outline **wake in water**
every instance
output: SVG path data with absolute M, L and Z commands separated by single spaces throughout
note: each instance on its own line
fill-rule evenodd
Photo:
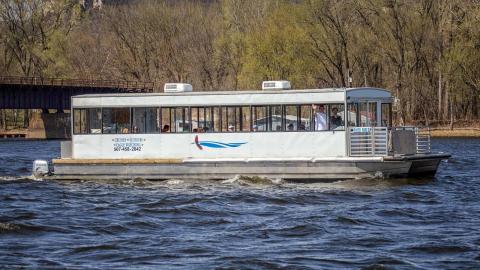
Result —
M 0 176 L 0 182 L 5 181 L 44 181 L 41 179 L 36 178 L 32 175 L 28 176 Z
M 187 188 L 199 186 L 210 187 L 233 187 L 237 186 L 248 187 L 273 187 L 277 186 L 302 189 L 321 189 L 328 190 L 333 189 L 356 190 L 374 190 L 385 189 L 410 185 L 421 185 L 430 183 L 433 179 L 432 178 L 420 179 L 385 179 L 381 178 L 367 179 L 351 179 L 339 180 L 332 182 L 314 181 L 302 182 L 288 181 L 278 178 L 270 178 L 266 177 L 237 175 L 232 178 L 224 180 L 178 179 L 171 179 L 163 181 L 152 181 L 141 178 L 135 178 L 128 180 L 112 179 L 106 180 L 43 180 L 31 176 L 0 176 L 0 182 L 10 182 L 14 181 L 19 182 L 23 181 L 28 182 L 33 181 L 37 182 L 46 181 L 51 181 L 59 183 L 93 183 L 120 186 L 145 187 L 152 187 Z
M 236 176 L 230 179 L 224 180 L 220 182 L 223 184 L 235 184 L 247 186 L 257 186 L 262 185 L 267 186 L 276 185 L 280 185 L 285 182 L 281 179 L 271 179 L 266 177 L 252 176 L 248 176 L 236 175 Z

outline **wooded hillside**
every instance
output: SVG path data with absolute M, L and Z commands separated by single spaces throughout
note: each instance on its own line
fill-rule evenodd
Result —
M 241 1 L 232 0 L 214 1 L 137 1 L 121 5 L 106 5 L 100 10 L 83 11 L 77 1 L 69 0 L 38 1 L 34 0 L 0 0 L 0 74 L 4 75 L 153 81 L 158 85 L 168 82 L 189 82 L 197 89 L 213 90 L 226 89 L 259 89 L 262 80 L 287 79 L 296 88 L 372 86 L 390 89 L 399 100 L 397 117 L 400 122 L 424 121 L 431 122 L 458 120 L 480 120 L 480 2 L 472 0 L 378 0 L 289 0 Z

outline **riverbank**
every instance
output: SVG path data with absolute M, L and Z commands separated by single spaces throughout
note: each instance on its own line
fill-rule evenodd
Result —
M 480 128 L 456 128 L 452 129 L 446 128 L 432 128 L 431 132 L 431 136 L 435 138 L 457 137 L 480 137 Z

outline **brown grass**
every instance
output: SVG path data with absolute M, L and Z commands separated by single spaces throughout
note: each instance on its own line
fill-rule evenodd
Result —
M 432 129 L 431 132 L 431 136 L 434 137 L 480 137 L 480 129 L 476 128 L 454 128 L 453 130 L 447 129 Z

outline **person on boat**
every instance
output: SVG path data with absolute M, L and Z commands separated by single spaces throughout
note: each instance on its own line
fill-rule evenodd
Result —
M 234 126 L 233 125 L 229 125 L 228 128 L 228 132 L 234 132 Z
M 330 118 L 330 122 L 331 128 L 332 130 L 338 127 L 343 125 L 341 116 L 338 115 L 338 110 L 335 106 L 333 109 L 332 107 L 332 114 Z
M 170 126 L 168 125 L 164 125 L 161 131 L 162 133 L 166 133 L 170 131 Z
M 287 127 L 288 132 L 289 131 L 293 131 L 294 130 L 294 126 L 291 122 Z
M 312 105 L 312 106 L 314 113 L 315 126 L 315 130 L 326 130 L 328 129 L 327 124 L 327 114 L 326 116 L 324 105 L 314 105 L 316 104 Z

